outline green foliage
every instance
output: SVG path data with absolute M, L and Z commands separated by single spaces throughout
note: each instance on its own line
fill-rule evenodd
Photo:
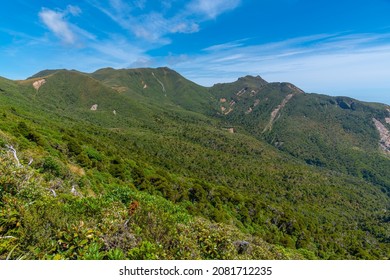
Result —
M 57 177 L 61 177 L 65 175 L 66 174 L 66 170 L 64 164 L 58 160 L 50 156 L 43 158 L 42 164 L 42 168 L 44 172 L 47 172 L 52 174 Z
M 197 241 L 201 249 L 202 255 L 202 259 L 224 259 L 222 258 L 231 259 L 232 257 L 231 252 L 234 251 L 234 247 L 233 243 L 222 229 L 217 226 L 210 228 L 206 228 L 201 225 L 195 225 L 199 227 L 196 229 L 198 232 Z
M 140 247 L 135 248 L 131 249 L 128 253 L 129 259 L 140 260 L 155 260 L 159 259 L 159 251 L 155 244 L 153 244 L 147 241 L 145 241 L 141 243 Z
M 74 155 L 76 156 L 82 153 L 82 148 L 78 143 L 77 141 L 71 138 L 67 138 L 69 139 L 67 145 L 68 150 L 70 154 L 70 155 Z
M 90 160 L 94 160 L 99 162 L 103 161 L 104 158 L 103 155 L 94 149 L 90 147 L 89 146 L 86 150 L 86 153 L 88 157 Z
M 389 116 L 385 106 L 359 102 L 348 98 L 336 98 L 303 93 L 288 83 L 267 83 L 259 77 L 245 77 L 232 84 L 220 84 L 208 89 L 195 85 L 167 68 L 122 70 L 103 69 L 89 75 L 73 71 L 56 70 L 41 73 L 48 81 L 37 91 L 32 88 L 31 81 L 14 82 L 0 79 L 0 87 L 7 93 L 0 96 L 0 238 L 0 259 L 257 259 L 385 259 L 390 255 L 389 226 L 390 160 L 386 155 L 378 153 L 378 134 L 372 123 L 372 117 L 382 120 Z M 270 119 L 271 113 L 290 92 L 296 94 L 281 111 L 269 131 L 263 132 Z M 9 148 L 10 143 L 15 147 L 22 166 L 18 167 Z M 228 114 L 221 114 L 221 103 L 234 109 Z M 96 111 L 89 110 L 93 104 L 99 104 Z M 232 127 L 236 130 L 233 135 L 225 129 Z M 165 91 L 157 80 L 164 84 Z
M 107 252 L 107 256 L 109 260 L 122 260 L 126 258 L 124 252 L 117 248 L 114 249 Z

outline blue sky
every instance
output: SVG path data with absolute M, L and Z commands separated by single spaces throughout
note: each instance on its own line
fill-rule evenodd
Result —
M 92 0 L 68 1 L 52 0 L 42 1 L 13 0 L 3 4 L 0 14 L 0 76 L 15 79 L 23 79 L 43 69 L 66 68 L 89 72 L 105 67 L 123 68 L 168 66 L 197 83 L 208 86 L 218 82 L 229 82 L 247 74 L 260 76 L 269 81 L 290 81 L 307 92 L 350 96 L 361 100 L 376 101 L 390 104 L 390 0 L 327 0 L 169 0 L 154 1 L 148 0 Z

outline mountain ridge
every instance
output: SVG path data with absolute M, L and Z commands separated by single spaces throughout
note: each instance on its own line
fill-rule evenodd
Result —
M 92 72 L 84 72 L 73 69 L 72 70 L 66 69 L 48 69 L 42 70 L 32 75 L 21 81 L 25 81 L 36 78 L 43 78 L 57 72 L 62 71 L 76 72 L 92 76 L 96 75 L 100 72 L 109 71 L 126 71 L 147 70 L 147 69 L 151 70 L 155 69 L 156 70 L 163 69 L 161 70 L 171 71 L 179 75 L 179 73 L 172 69 L 168 67 L 164 66 L 165 67 L 149 68 L 117 68 L 107 67 L 98 69 Z M 259 85 L 272 83 L 279 84 L 288 84 L 294 87 L 299 91 L 304 92 L 304 91 L 295 85 L 289 82 L 269 82 L 265 80 L 260 76 L 246 75 L 247 76 L 238 77 L 236 81 L 222 83 L 218 83 L 218 82 L 211 86 L 205 86 L 198 84 L 188 79 L 183 77 L 185 79 L 201 87 L 209 89 L 219 85 L 224 85 L 233 84 L 242 81 L 244 82 L 250 80 L 253 84 L 257 81 Z M 372 101 L 362 101 L 355 98 L 351 98 L 350 96 L 338 96 L 325 94 L 323 93 L 306 92 L 304 93 L 322 95 L 330 97 L 339 98 L 347 98 L 355 100 L 364 103 L 374 104 L 381 105 L 390 106 L 390 104 Z M 6 79 L 6 77 L 0 77 Z
M 260 77 L 246 76 L 233 82 L 203 87 L 188 80 L 175 71 L 165 68 L 112 69 L 104 68 L 91 73 L 64 70 L 44 71 L 30 79 L 22 81 L 0 80 L 0 186 L 0 205 L 8 210 L 0 212 L 0 236 L 17 236 L 11 240 L 0 240 L 0 258 L 4 258 L 13 251 L 16 256 L 24 255 L 33 259 L 85 259 L 91 257 L 110 259 L 117 257 L 121 259 L 182 259 L 191 258 L 214 259 L 289 259 L 385 259 L 389 256 L 390 158 L 380 146 L 386 140 L 379 133 L 374 118 L 389 131 L 390 106 L 362 102 L 349 98 L 306 93 L 289 83 L 268 83 Z M 20 159 L 21 166 L 16 166 L 10 146 Z M 248 248 L 244 250 L 238 245 L 247 240 Z M 43 80 L 38 88 L 33 83 Z

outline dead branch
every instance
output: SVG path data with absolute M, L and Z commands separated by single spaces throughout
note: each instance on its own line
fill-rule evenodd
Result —
M 10 151 L 13 153 L 14 157 L 17 162 L 17 166 L 19 167 L 23 165 L 20 164 L 20 162 L 17 156 L 17 152 L 16 151 L 12 145 L 6 145 L 6 146 L 9 150 Z
M 55 198 L 57 196 L 55 190 L 51 189 L 49 189 L 52 193 Z
M 0 236 L 0 239 L 18 239 L 16 237 L 12 236 Z

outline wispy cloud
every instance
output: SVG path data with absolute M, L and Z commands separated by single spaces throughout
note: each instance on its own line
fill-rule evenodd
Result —
M 209 18 L 215 18 L 219 15 L 226 12 L 234 9 L 238 7 L 241 1 L 239 0 L 211 0 L 213 1 L 207 0 L 193 0 L 189 5 L 188 7 L 191 12 L 201 14 L 206 16 Z
M 145 40 L 152 42 L 165 44 L 171 41 L 164 36 L 169 34 L 182 33 L 193 33 L 199 31 L 199 25 L 192 21 L 184 21 L 180 18 L 176 17 L 172 18 L 166 18 L 160 13 L 153 12 L 148 14 L 138 16 L 134 18 L 130 18 L 126 21 L 125 26 L 128 25 L 130 30 L 139 38 L 147 39 Z
M 121 68 L 128 67 L 136 61 L 148 61 L 150 58 L 146 55 L 142 49 L 135 46 L 127 41 L 125 37 L 117 35 L 113 35 L 108 39 L 90 43 L 88 48 L 99 54 L 100 57 L 104 57 L 107 61 L 106 63 L 112 67 Z
M 67 47 L 63 51 L 70 53 L 65 59 L 61 58 L 64 53 L 58 59 L 53 57 L 52 60 L 53 64 L 61 65 L 62 67 L 77 68 L 83 71 L 89 71 L 94 68 L 105 67 L 109 66 L 119 68 L 129 67 L 138 61 L 142 61 L 145 63 L 151 59 L 145 54 L 145 50 L 128 40 L 125 36 L 117 34 L 106 34 L 104 38 L 99 38 L 95 35 L 71 22 L 72 17 L 81 16 L 83 11 L 78 7 L 69 5 L 63 10 L 42 8 L 38 16 L 45 25 L 64 45 L 58 45 L 46 39 L 45 44 L 47 48 L 50 44 L 53 49 Z M 109 0 L 114 10 L 126 11 L 127 6 L 125 3 L 119 0 Z M 37 41 L 37 38 L 30 39 L 30 42 Z M 76 47 L 74 51 L 67 46 Z M 142 5 L 142 1 L 138 0 L 138 5 Z M 41 44 L 43 39 L 40 39 Z
M 65 10 L 55 10 L 44 8 L 39 12 L 39 17 L 48 29 L 57 37 L 64 43 L 69 45 L 73 45 L 77 44 L 80 37 L 86 37 L 92 39 L 94 36 L 86 31 L 70 23 L 67 18 L 69 15 L 74 16 L 79 16 L 82 12 L 80 8 L 76 6 L 68 5 Z
M 295 38 L 283 41 L 264 44 L 256 44 L 252 45 L 248 42 L 243 43 L 235 41 L 209 47 L 204 49 L 203 53 L 189 57 L 184 61 L 178 61 L 170 66 L 192 79 L 203 85 L 211 85 L 216 82 L 232 81 L 240 76 L 250 74 L 256 75 L 260 74 L 266 79 L 272 81 L 290 81 L 310 92 L 324 92 L 330 94 L 340 92 L 347 89 L 371 89 L 375 87 L 390 88 L 388 60 L 390 62 L 390 34 L 319 34 L 319 35 Z
M 211 1 L 205 0 L 194 0 L 189 3 L 185 1 L 176 1 L 174 6 L 170 1 L 162 1 L 157 5 L 145 12 L 146 1 L 141 0 L 131 1 L 116 0 L 102 1 L 89 0 L 89 3 L 96 7 L 124 29 L 135 35 L 137 38 L 162 45 L 170 43 L 169 35 L 180 33 L 194 33 L 199 31 L 202 22 L 215 18 L 221 14 L 234 9 L 240 4 L 240 0 L 215 0 Z
M 63 43 L 61 47 L 75 47 L 80 49 L 80 56 L 85 57 L 88 53 L 100 59 L 85 59 L 89 61 L 107 61 L 107 65 L 127 67 L 136 65 L 153 66 L 158 62 L 146 54 L 148 51 L 171 43 L 173 33 L 189 34 L 199 32 L 203 22 L 214 19 L 220 15 L 236 8 L 240 5 L 241 0 L 212 1 L 196 0 L 187 1 L 183 0 L 153 2 L 144 0 L 106 0 L 102 1 L 92 0 L 86 0 L 87 6 L 96 8 L 118 25 L 121 29 L 113 29 L 108 33 L 103 30 L 95 30 L 93 25 L 86 24 L 80 7 L 69 5 L 64 9 L 42 8 L 39 14 L 40 20 L 49 31 L 45 36 L 55 35 Z M 241 46 L 241 42 L 237 41 L 235 45 L 223 46 L 216 46 L 209 50 Z M 170 61 L 182 61 L 186 56 L 175 58 L 171 56 Z M 73 22 L 85 23 L 81 27 Z M 96 35 L 89 32 L 91 28 L 95 31 Z M 53 46 L 53 42 L 47 43 Z M 124 29 L 127 33 L 123 34 Z
M 42 8 L 36 16 L 41 20 L 41 30 L 48 30 L 49 32 L 31 34 L 0 27 L 0 32 L 7 34 L 12 40 L 13 45 L 4 45 L 0 47 L 1 53 L 5 54 L 4 65 L 7 65 L 6 59 L 11 60 L 24 60 L 23 67 L 13 66 L 18 68 L 19 75 L 15 75 L 11 78 L 21 79 L 31 75 L 35 71 L 39 71 L 46 68 L 60 68 L 77 69 L 81 71 L 90 72 L 100 68 L 106 67 L 123 68 L 134 66 L 149 66 L 154 60 L 146 54 L 147 48 L 128 39 L 127 36 L 113 32 L 102 31 L 101 33 L 92 34 L 89 30 L 95 30 L 93 25 L 88 24 L 88 17 L 83 18 L 82 10 L 76 6 L 68 6 L 64 9 L 54 8 Z M 57 39 L 53 41 L 53 36 Z M 76 21 L 81 25 L 75 24 Z
M 68 13 L 74 16 L 77 16 L 81 14 L 82 12 L 80 8 L 78 6 L 68 5 L 66 10 L 65 13 L 65 14 Z
M 42 9 L 42 10 L 39 14 L 40 17 L 45 25 L 58 37 L 65 43 L 70 44 L 74 44 L 76 40 L 76 36 L 75 35 L 71 30 L 70 26 L 69 25 L 64 19 L 64 14 L 60 12 L 58 12 L 48 9 Z
M 203 50 L 203 51 L 212 52 L 220 51 L 237 48 L 238 47 L 244 46 L 244 41 L 247 41 L 245 40 L 238 40 L 236 41 L 230 42 L 216 45 L 210 46 L 204 49 Z

